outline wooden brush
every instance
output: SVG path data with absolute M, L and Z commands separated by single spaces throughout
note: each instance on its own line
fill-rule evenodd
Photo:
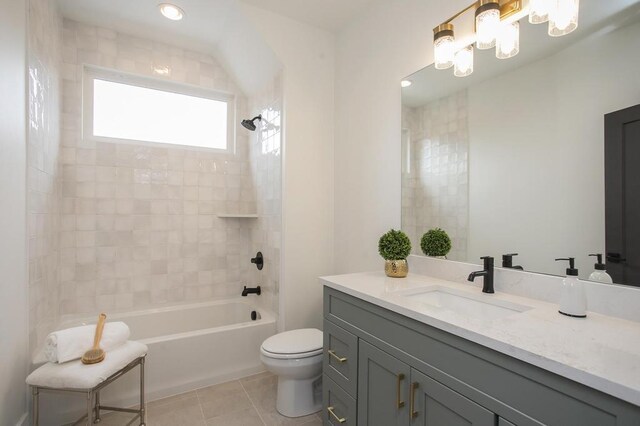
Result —
M 96 328 L 93 347 L 89 350 L 85 352 L 81 359 L 83 364 L 93 364 L 98 363 L 104 360 L 105 356 L 105 351 L 100 348 L 100 342 L 102 337 L 106 316 L 103 312 L 99 315 L 98 322 Z

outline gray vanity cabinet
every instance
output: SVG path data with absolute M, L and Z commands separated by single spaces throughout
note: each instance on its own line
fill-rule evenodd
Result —
M 350 333 L 328 321 L 324 321 L 324 346 L 323 369 L 324 374 L 328 375 L 333 381 L 344 389 L 351 396 L 355 397 L 357 389 L 357 366 L 358 340 L 356 336 Z
M 357 426 L 357 408 L 355 399 L 349 395 L 334 381 L 330 377 L 325 374 L 323 377 L 323 405 L 325 409 L 323 413 L 323 424 L 334 426 Z
M 640 426 L 640 407 L 631 404 L 498 352 L 330 288 L 324 287 L 324 396 L 323 419 L 325 425 L 392 426 L 453 426 L 462 425 L 485 426 Z
M 409 394 L 410 367 L 396 358 L 360 339 L 359 346 L 358 369 L 358 424 L 373 426 L 409 426 L 409 405 L 407 401 Z
M 383 351 L 360 339 L 359 349 L 358 396 L 358 416 L 359 424 L 371 426 L 495 426 L 495 415 L 491 412 Z
M 409 411 L 412 426 L 495 426 L 495 414 L 420 372 L 412 368 L 411 374 Z

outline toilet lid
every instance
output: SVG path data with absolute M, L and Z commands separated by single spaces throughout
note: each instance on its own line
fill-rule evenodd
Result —
M 317 329 L 310 328 L 308 329 L 301 329 L 288 331 L 274 335 L 266 339 L 262 345 L 262 349 L 267 352 L 275 354 L 285 354 L 289 355 L 316 352 L 322 349 L 323 345 L 323 335 L 321 331 Z

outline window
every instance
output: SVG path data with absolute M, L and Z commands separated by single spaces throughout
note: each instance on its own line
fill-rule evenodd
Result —
M 126 75 L 116 72 L 86 68 L 84 84 L 84 137 L 101 141 L 158 143 L 229 151 L 233 151 L 234 117 L 234 96 L 185 85 L 140 77 Z

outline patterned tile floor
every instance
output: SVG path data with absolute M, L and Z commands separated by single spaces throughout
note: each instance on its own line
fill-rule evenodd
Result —
M 252 376 L 151 402 L 147 404 L 147 426 L 305 426 L 322 426 L 322 419 L 318 413 L 294 419 L 282 416 L 276 410 L 276 392 L 277 378 L 273 374 L 266 372 Z M 138 421 L 131 422 L 131 414 L 111 413 L 102 417 L 101 426 L 110 426 L 139 425 Z

